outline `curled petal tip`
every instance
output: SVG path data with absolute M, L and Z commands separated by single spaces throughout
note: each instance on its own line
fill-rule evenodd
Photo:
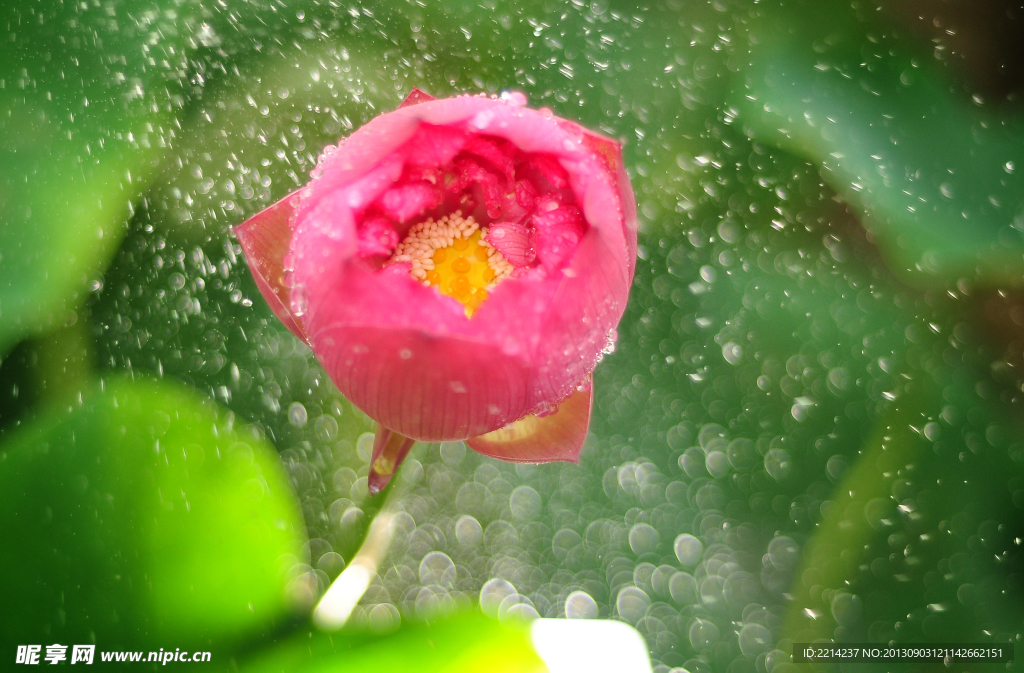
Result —
M 560 403 L 554 412 L 541 416 L 531 414 L 498 430 L 467 440 L 467 444 L 474 450 L 485 455 L 513 462 L 547 462 L 558 461 L 577 462 L 589 427 L 592 397 L 592 379 L 589 375 L 583 385 L 574 393 Z
M 302 321 L 290 310 L 291 292 L 285 281 L 285 258 L 289 251 L 292 235 L 291 218 L 300 193 L 294 192 L 233 229 L 243 250 L 258 288 L 274 313 L 291 332 L 308 344 L 308 340 Z
M 382 426 L 378 422 L 374 440 L 374 444 L 367 481 L 367 487 L 371 496 L 375 495 L 384 489 L 408 454 L 416 440 L 407 437 Z
M 399 109 L 418 104 L 435 100 L 435 98 L 419 89 L 414 87 L 410 92 L 403 102 L 399 105 Z

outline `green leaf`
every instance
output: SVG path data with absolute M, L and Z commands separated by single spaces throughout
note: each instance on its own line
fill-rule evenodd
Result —
M 288 581 L 306 538 L 297 502 L 275 452 L 263 441 L 233 429 L 233 416 L 172 384 L 114 379 L 96 389 L 79 405 L 38 419 L 0 445 L 0 527 L 6 539 L 0 551 L 0 604 L 20 606 L 0 613 L 0 637 L 6 644 L 35 642 L 44 637 L 50 642 L 95 642 L 107 646 L 146 644 L 173 647 L 250 638 L 288 616 L 302 595 L 295 596 Z
M 528 625 L 515 622 L 502 623 L 486 617 L 478 611 L 468 611 L 458 615 L 426 624 L 407 625 L 391 635 L 375 637 L 367 634 L 334 634 L 307 632 L 279 644 L 272 650 L 240 666 L 240 673 L 342 673 L 370 671 L 385 671 L 392 673 L 473 673 L 481 671 L 492 673 L 540 673 L 547 670 L 531 645 Z
M 896 399 L 876 422 L 859 455 L 839 483 L 803 552 L 802 562 L 788 593 L 792 598 L 781 637 L 798 643 L 822 639 L 849 642 L 1006 642 L 1024 615 L 1016 572 L 1020 558 L 1019 512 L 1024 500 L 1020 467 L 1022 436 L 1012 415 L 979 408 L 966 373 L 937 370 L 929 377 L 907 377 L 893 393 Z
M 203 22 L 196 12 L 178 3 L 131 0 L 117 4 L 41 2 L 38 7 L 6 2 L 0 9 L 0 25 L 15 26 L 0 57 L 0 177 L 0 356 L 21 339 L 60 327 L 80 305 L 92 282 L 96 282 L 123 236 L 133 205 L 149 182 L 164 151 L 175 139 L 175 115 L 183 106 L 189 66 L 187 55 L 195 50 Z
M 228 237 L 230 225 L 238 224 L 307 183 L 323 148 L 338 144 L 344 137 L 379 114 L 395 109 L 414 83 L 393 81 L 395 76 L 386 65 L 385 51 L 392 46 L 386 41 L 340 31 L 327 39 L 308 40 L 262 53 L 243 53 L 228 72 L 211 79 L 197 103 L 182 120 L 182 133 L 146 197 L 153 223 L 170 246 L 189 247 Z
M 1024 265 L 1024 121 L 955 90 L 930 55 L 891 27 L 880 31 L 873 18 L 860 17 L 848 2 L 774 2 L 749 31 L 749 61 L 739 77 L 735 102 L 741 123 L 752 138 L 787 148 L 819 166 L 824 179 L 858 212 L 897 275 L 916 284 L 942 284 L 964 280 L 996 285 L 1019 281 Z
M 0 90 L 0 107 L 16 111 L 12 116 L 0 119 L 0 270 L 0 354 L 4 354 L 20 339 L 65 325 L 86 296 L 91 282 L 97 280 L 122 239 L 133 201 L 140 194 L 139 187 L 148 181 L 157 152 L 152 149 L 100 148 L 107 134 L 92 126 L 79 133 L 56 121 L 60 113 L 29 101 L 14 101 Z M 116 134 L 127 133 L 134 127 L 108 128 Z M 142 127 L 153 124 L 154 116 L 144 115 Z M 67 135 L 75 135 L 75 142 L 67 142 Z

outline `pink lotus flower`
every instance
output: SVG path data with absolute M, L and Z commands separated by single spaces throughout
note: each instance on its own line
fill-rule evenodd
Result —
M 614 329 L 623 312 L 634 271 L 636 248 L 635 200 L 622 164 L 619 144 L 544 110 L 527 109 L 521 93 L 495 98 L 468 95 L 438 101 L 415 89 L 398 110 L 379 116 L 337 146 L 326 148 L 309 184 L 235 229 L 260 290 L 284 325 L 309 344 L 341 392 L 379 424 L 368 482 L 372 493 L 383 487 L 415 441 L 461 440 L 480 453 L 511 461 L 536 462 L 577 459 L 590 421 L 591 373 L 614 339 Z

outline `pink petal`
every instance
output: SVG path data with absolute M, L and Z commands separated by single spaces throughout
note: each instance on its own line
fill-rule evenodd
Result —
M 514 179 L 514 173 L 513 158 L 517 149 L 507 141 L 500 140 L 478 136 L 470 137 L 463 150 L 463 151 L 480 158 L 505 175 L 507 181 L 511 183 Z
M 468 134 L 459 127 L 445 126 L 437 126 L 429 124 L 422 124 L 409 140 L 404 150 L 410 165 L 415 166 L 427 167 L 432 169 L 449 164 L 463 148 L 468 139 Z
M 566 172 L 556 159 L 550 156 L 536 155 L 530 159 L 528 163 L 530 168 L 537 170 L 555 189 L 562 189 L 568 186 L 568 181 Z
M 501 253 L 508 262 L 517 268 L 530 264 L 536 258 L 536 253 L 530 244 L 530 231 L 526 226 L 512 222 L 497 222 L 490 225 L 485 240 Z
M 535 463 L 557 461 L 578 462 L 579 454 L 587 434 L 591 412 L 592 394 L 591 379 L 588 375 L 582 390 L 578 390 L 559 404 L 555 412 L 546 416 L 528 415 L 498 430 L 467 440 L 467 444 L 474 450 L 482 454 L 507 461 Z
M 414 87 L 400 105 L 398 109 L 400 109 L 422 103 L 437 100 L 434 97 Z
M 439 189 L 428 182 L 420 181 L 401 185 L 390 189 L 383 194 L 380 199 L 380 206 L 389 216 L 402 223 L 420 215 L 426 211 L 435 208 L 441 203 L 442 197 Z
M 441 169 L 435 166 L 408 165 L 403 176 L 403 180 L 411 182 L 423 181 L 435 186 L 442 183 L 443 175 Z
M 537 227 L 530 241 L 536 250 L 536 254 L 544 268 L 550 271 L 560 269 L 564 263 L 575 251 L 581 237 L 576 232 L 558 229 Z
M 509 222 L 522 223 L 532 212 L 536 204 L 537 191 L 527 179 L 516 182 L 513 191 L 503 195 L 501 201 L 501 212 L 500 219 Z
M 402 165 L 402 158 L 395 153 L 408 142 L 420 127 L 419 119 L 413 114 L 421 106 L 414 106 L 405 110 L 378 117 L 339 143 L 338 148 L 329 154 L 323 155 L 315 171 L 319 177 L 310 182 L 303 191 L 307 192 L 306 200 L 316 200 L 326 195 L 335 193 L 373 172 L 384 160 L 397 160 L 398 167 Z
M 636 243 L 637 221 L 636 204 L 633 191 L 621 155 L 621 143 L 584 129 L 583 144 L 597 155 L 604 163 L 606 169 L 613 178 L 615 188 L 619 195 L 619 201 L 623 216 L 622 221 L 624 232 L 624 237 L 629 249 L 627 256 L 629 263 L 630 275 L 634 271 L 636 256 Z
M 256 284 L 273 312 L 291 332 L 307 343 L 307 337 L 301 321 L 289 310 L 291 290 L 285 282 L 286 274 L 284 261 L 292 239 L 291 217 L 299 197 L 299 192 L 294 192 L 238 226 L 234 230 L 248 262 Z
M 399 155 L 393 154 L 382 160 L 378 166 L 367 172 L 364 176 L 348 185 L 345 189 L 336 191 L 334 197 L 343 199 L 345 204 L 353 211 L 358 212 L 363 210 L 382 195 L 401 177 L 404 167 L 402 159 Z M 315 203 L 315 199 L 306 199 L 311 203 Z M 306 207 L 304 201 L 301 207 Z
M 425 441 L 464 439 L 501 427 L 525 413 L 531 402 L 526 395 L 529 368 L 524 360 L 508 356 L 492 345 L 458 338 L 436 338 L 418 329 L 387 329 L 336 324 L 322 327 L 312 338 L 313 348 L 340 391 L 368 415 L 405 436 Z
M 614 328 L 625 308 L 631 276 L 628 272 L 623 249 L 611 243 L 592 227 L 584 236 L 568 264 L 562 271 L 562 279 L 539 335 L 540 342 L 549 344 L 549 356 L 537 369 L 531 382 L 534 388 L 531 392 L 539 399 L 557 399 L 569 393 L 573 382 L 590 373 L 611 344 Z M 551 344 L 558 344 L 560 349 L 552 348 Z
M 526 210 L 533 210 L 536 205 L 538 195 L 535 187 L 529 181 L 521 180 L 515 184 L 515 197 L 518 204 Z
M 358 250 L 360 255 L 365 256 L 376 255 L 391 256 L 399 241 L 399 236 L 389 220 L 383 217 L 374 217 L 363 222 L 358 232 Z
M 551 201 L 542 200 L 532 219 L 535 229 L 531 241 L 543 266 L 549 270 L 560 269 L 565 261 L 575 250 L 583 235 L 585 226 L 579 211 L 573 206 L 560 205 Z M 555 209 L 548 209 L 553 205 Z
M 413 265 L 409 262 L 394 262 L 388 264 L 377 272 L 382 278 L 388 278 L 399 279 L 399 282 L 403 282 L 408 279 Z
M 414 439 L 408 438 L 377 423 L 369 472 L 367 478 L 367 485 L 370 495 L 375 495 L 386 487 L 397 469 L 404 460 L 415 443 Z
M 450 193 L 458 193 L 462 191 L 468 186 L 474 183 L 480 185 L 489 217 L 498 217 L 501 213 L 501 200 L 505 190 L 499 176 L 485 168 L 475 160 L 468 158 L 455 160 L 455 180 L 445 188 Z

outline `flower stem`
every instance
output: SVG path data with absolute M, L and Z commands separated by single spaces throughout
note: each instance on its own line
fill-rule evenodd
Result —
M 343 572 L 336 578 L 315 608 L 313 614 L 313 621 L 321 630 L 330 631 L 342 628 L 368 587 L 374 575 L 387 554 L 394 531 L 392 522 L 401 498 L 402 487 L 398 480 L 389 478 L 377 495 L 366 498 L 363 502 L 364 513 L 370 520 L 366 534 L 337 550 L 343 557 L 351 559 Z M 400 464 L 400 460 L 388 477 L 393 477 Z M 409 451 L 406 447 L 401 458 Z M 396 433 L 396 437 L 406 439 Z

